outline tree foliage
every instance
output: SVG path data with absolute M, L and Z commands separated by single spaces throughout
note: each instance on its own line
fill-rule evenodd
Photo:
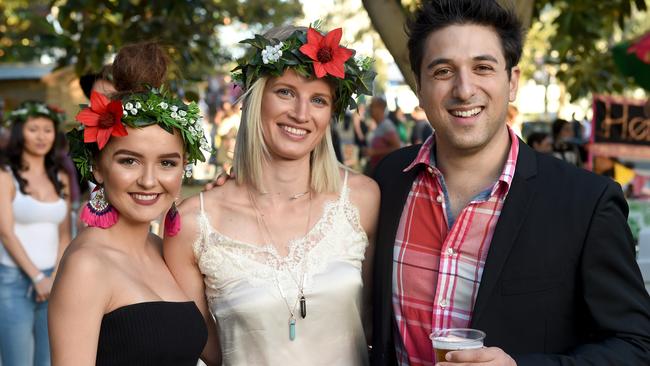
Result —
M 647 16 L 647 5 L 645 0 L 616 0 L 602 1 L 580 0 L 536 0 L 534 14 L 535 22 L 532 26 L 537 26 L 541 29 L 549 28 L 545 46 L 537 49 L 533 47 L 530 51 L 542 57 L 540 66 L 545 67 L 563 84 L 574 99 L 586 96 L 593 92 L 598 93 L 622 93 L 626 87 L 633 85 L 615 67 L 610 49 L 617 43 L 626 38 L 633 38 L 650 29 L 650 20 Z M 529 47 L 534 41 L 529 36 Z M 643 16 L 638 16 L 638 12 L 643 12 Z
M 615 69 L 610 52 L 611 46 L 625 38 L 632 38 L 650 29 L 650 18 L 647 14 L 649 0 L 609 0 L 605 1 L 579 0 L 498 0 L 501 4 L 514 6 L 515 12 L 524 19 L 525 28 L 530 28 L 533 38 L 529 37 L 527 47 L 528 59 L 524 59 L 525 75 L 531 75 L 538 69 L 543 69 L 556 77 L 559 82 L 564 84 L 572 99 L 583 97 L 593 92 L 604 93 L 620 92 L 632 82 L 626 79 Z M 363 0 L 364 6 L 368 12 L 374 26 L 402 71 L 409 70 L 406 54 L 406 37 L 403 33 L 405 21 L 415 8 L 413 0 L 376 1 Z M 415 85 L 410 75 L 405 75 L 405 79 L 413 89 Z M 404 12 L 392 11 L 396 3 Z M 525 21 L 530 17 L 531 22 Z
M 302 13 L 299 0 L 167 0 L 65 0 L 43 1 L 9 1 L 0 2 L 0 62 L 17 61 L 32 61 L 44 55 L 54 58 L 59 66 L 74 64 L 78 73 L 97 71 L 115 51 L 125 44 L 148 40 L 154 40 L 167 47 L 176 65 L 184 71 L 185 77 L 198 77 L 207 69 L 214 70 L 214 65 L 222 63 L 230 57 L 228 51 L 221 48 L 216 35 L 220 27 L 235 22 L 252 25 L 281 24 Z

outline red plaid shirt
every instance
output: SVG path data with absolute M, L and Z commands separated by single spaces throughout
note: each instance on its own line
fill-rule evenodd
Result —
M 519 148 L 519 140 L 513 131 L 509 129 L 511 145 L 507 160 L 498 181 L 493 186 L 473 199 L 450 225 L 450 214 L 447 190 L 442 173 L 436 168 L 433 156 L 434 136 L 429 137 L 420 150 L 416 158 L 404 171 L 412 170 L 416 165 L 423 164 L 427 166 L 414 181 L 402 213 L 394 247 L 393 266 L 393 304 L 396 320 L 396 346 L 399 365 L 434 365 L 434 356 L 429 334 L 435 329 L 469 326 L 485 262 L 496 225 L 514 174 Z

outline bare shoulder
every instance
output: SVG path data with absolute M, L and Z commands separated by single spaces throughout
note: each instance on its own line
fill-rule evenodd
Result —
M 178 206 L 179 212 L 183 215 L 197 215 L 201 210 L 201 196 L 203 203 L 203 209 L 210 211 L 215 207 L 214 203 L 218 203 L 229 197 L 229 193 L 235 184 L 233 180 L 228 180 L 223 186 L 217 186 L 190 197 L 182 201 L 182 203 Z
M 57 277 L 69 274 L 76 278 L 80 278 L 86 281 L 101 277 L 109 266 L 109 250 L 102 245 L 85 232 L 82 232 L 78 237 L 74 239 L 66 249 L 61 261 L 59 272 Z
M 375 233 L 378 214 L 380 201 L 380 193 L 378 185 L 373 179 L 361 174 L 349 171 L 348 176 L 349 198 L 352 204 L 358 209 L 359 215 L 360 223 L 367 235 L 372 239 Z
M 11 171 L 8 167 L 2 166 L 0 166 L 0 179 L 12 179 L 11 172 Z
M 228 179 L 224 184 L 220 186 L 216 186 L 208 190 L 203 192 L 205 200 L 211 202 L 220 202 L 227 201 L 237 195 L 241 191 L 241 187 L 237 185 L 236 181 L 233 179 Z
M 180 230 L 175 236 L 166 236 L 163 240 L 163 254 L 166 261 L 172 256 L 184 255 L 187 256 L 192 256 L 192 249 L 194 245 L 200 237 L 201 225 L 199 220 L 203 205 L 203 210 L 207 209 L 206 203 L 214 193 L 215 188 L 208 191 L 200 193 L 185 199 L 177 206 L 181 221 Z
M 380 197 L 379 185 L 370 177 L 349 170 L 348 182 L 351 200 L 358 205 L 367 206 L 374 206 L 378 205 Z
M 222 214 L 236 210 L 245 205 L 248 204 L 249 200 L 246 188 L 242 185 L 238 185 L 234 179 L 230 179 L 221 186 L 217 186 L 207 191 L 203 192 L 204 209 L 209 219 L 213 223 L 218 222 L 223 218 Z
M 68 174 L 63 170 L 59 170 L 58 173 L 58 177 L 61 182 L 66 186 L 70 183 L 70 178 Z
M 12 193 L 15 188 L 15 186 L 13 182 L 13 177 L 11 171 L 2 167 L 0 169 L 0 187 L 4 187 L 0 190 L 2 191 Z
M 111 275 L 115 266 L 111 265 L 111 253 L 109 248 L 94 240 L 92 235 L 82 232 L 66 249 L 59 266 L 53 291 L 58 299 L 62 301 L 61 297 L 68 298 L 65 302 L 71 301 L 89 296 L 95 297 L 92 302 L 98 304 L 106 304 L 110 298 L 113 280 Z
M 200 197 L 199 194 L 186 198 L 176 207 L 183 218 L 188 215 L 197 214 L 200 212 Z M 204 200 L 206 192 L 203 192 Z
M 110 248 L 95 240 L 92 235 L 82 232 L 67 248 L 61 260 L 49 301 L 50 316 L 54 323 L 59 323 L 56 319 L 82 319 L 87 323 L 91 323 L 98 319 L 108 308 L 114 291 L 120 283 L 115 281 L 116 267 L 111 259 L 112 255 Z

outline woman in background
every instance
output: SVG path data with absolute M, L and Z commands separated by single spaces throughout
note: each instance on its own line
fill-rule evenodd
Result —
M 69 178 L 62 169 L 56 153 L 58 128 L 65 118 L 59 110 L 41 103 L 28 101 L 23 103 L 7 117 L 12 129 L 3 167 L 0 171 L 0 267 L 0 354 L 3 366 L 30 365 L 41 366 L 50 364 L 47 323 L 47 309 L 50 292 L 59 261 L 63 251 L 70 241 L 70 225 Z

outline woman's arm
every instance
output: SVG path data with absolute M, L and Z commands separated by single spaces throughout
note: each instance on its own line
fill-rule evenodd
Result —
M 111 293 L 110 277 L 106 276 L 109 266 L 105 264 L 101 254 L 95 249 L 72 244 L 62 259 L 49 302 L 48 311 L 48 324 L 52 366 L 83 365 L 95 365 L 101 322 L 110 300 Z
M 68 175 L 64 173 L 59 174 L 59 178 L 63 184 L 63 188 L 64 198 L 66 202 L 66 216 L 59 226 L 59 243 L 57 251 L 57 256 L 54 271 L 52 274 L 51 278 L 55 278 L 62 255 L 69 244 L 71 240 L 71 217 L 70 184 L 70 180 Z
M 368 344 L 371 344 L 372 330 L 372 276 L 373 270 L 375 237 L 379 211 L 380 195 L 379 188 L 376 182 L 370 178 L 363 175 L 359 175 L 355 174 L 350 176 L 350 198 L 353 204 L 358 208 L 360 216 L 360 224 L 368 236 L 369 244 L 366 250 L 362 268 L 363 290 L 363 319 L 364 327 Z
M 183 291 L 197 306 L 203 315 L 208 331 L 208 340 L 200 358 L 208 365 L 221 365 L 221 355 L 215 321 L 209 310 L 205 294 L 205 287 L 202 274 L 199 269 L 193 251 L 193 245 L 199 236 L 199 227 L 197 217 L 199 211 L 198 198 L 194 197 L 184 202 L 178 207 L 182 220 L 181 229 L 177 235 L 172 237 L 165 237 L 163 247 L 163 253 L 166 264 Z

